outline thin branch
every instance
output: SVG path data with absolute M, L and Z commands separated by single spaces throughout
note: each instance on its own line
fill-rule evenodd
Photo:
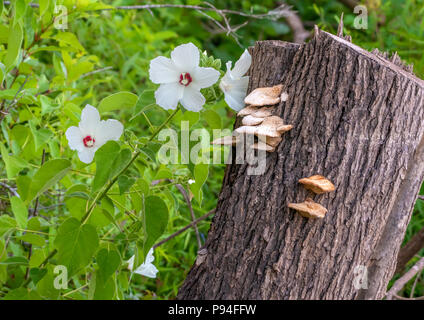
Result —
M 111 66 L 107 66 L 109 67 L 106 67 L 99 69 L 83 74 L 80 78 L 82 78 L 90 76 L 94 74 L 95 74 L 105 71 L 112 69 L 114 68 Z
M 185 200 L 190 211 L 191 217 L 193 222 L 196 220 L 193 209 L 191 203 L 191 201 L 186 190 L 185 189 L 181 184 L 175 184 L 176 188 L 181 192 Z M 193 227 L 195 230 L 197 240 L 198 244 L 198 248 L 200 249 L 202 245 L 201 242 L 199 231 L 196 224 L 194 224 Z
M 153 246 L 154 249 L 166 242 L 174 238 L 182 233 L 188 229 L 196 225 L 201 221 L 204 220 L 211 215 L 215 213 L 215 208 L 204 215 L 198 218 L 192 222 L 188 225 L 172 234 L 163 240 L 159 242 Z
M 391 300 L 395 294 L 396 294 L 419 272 L 423 269 L 424 269 L 424 257 L 423 257 L 407 272 L 400 278 L 395 282 L 391 288 L 386 294 L 386 298 L 387 300 Z
M 399 251 L 399 253 L 397 259 L 397 265 L 395 273 L 399 273 L 404 269 L 406 265 L 420 250 L 424 248 L 424 228 L 423 228 L 415 234 Z
M 0 181 L 0 185 L 8 189 L 14 196 L 19 197 L 19 195 L 16 190 L 16 188 L 14 188 L 5 183 L 1 182 Z
M 269 19 L 276 20 L 282 17 L 287 17 L 291 11 L 290 6 L 284 4 L 277 8 L 266 13 L 262 14 L 251 14 L 235 10 L 225 9 L 218 9 L 213 6 L 209 3 L 205 2 L 210 7 L 207 7 L 196 5 L 169 4 L 149 4 L 143 5 L 123 6 L 119 6 L 112 8 L 102 8 L 92 11 L 100 11 L 123 10 L 149 10 L 151 13 L 151 9 L 169 8 L 173 8 L 190 9 L 202 11 L 213 11 L 219 14 L 225 14 L 236 15 L 250 18 L 259 19 Z M 29 7 L 37 8 L 39 7 L 39 3 L 29 3 Z M 10 1 L 4 1 L 4 5 L 10 5 Z

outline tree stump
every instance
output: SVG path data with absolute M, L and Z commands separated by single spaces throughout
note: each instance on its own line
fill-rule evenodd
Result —
M 178 299 L 382 299 L 396 266 L 396 259 L 424 174 L 424 82 L 413 75 L 396 55 L 389 59 L 378 52 L 370 53 L 342 38 L 317 29 L 313 38 L 308 44 L 298 45 L 277 41 L 259 41 L 251 51 L 253 61 L 250 70 L 249 92 L 255 88 L 282 84 L 289 98 L 275 107 L 274 113 L 295 127 L 285 134 L 276 151 L 267 155 L 266 173 L 255 176 L 246 174 L 247 164 L 231 164 L 227 167 L 215 215 L 205 244 L 179 292 Z M 287 207 L 289 202 L 303 202 L 310 194 L 298 183 L 299 179 L 319 173 L 331 180 L 336 186 L 335 192 L 313 196 L 314 201 L 329 209 L 324 219 L 307 219 Z M 355 282 L 359 275 L 363 281 L 359 289 Z

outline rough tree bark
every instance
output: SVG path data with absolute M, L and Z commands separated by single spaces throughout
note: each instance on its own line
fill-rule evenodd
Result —
M 424 174 L 424 82 L 417 78 L 404 67 L 396 55 L 387 60 L 378 52 L 370 53 L 341 38 L 316 29 L 313 39 L 307 44 L 297 45 L 276 41 L 258 42 L 251 51 L 253 60 L 250 72 L 249 92 L 258 87 L 282 84 L 290 97 L 275 108 L 275 113 L 295 127 L 287 133 L 275 152 L 267 155 L 267 170 L 262 176 L 246 175 L 247 165 L 228 164 L 214 219 L 205 244 L 179 292 L 178 299 L 378 299 L 383 297 L 388 283 L 396 267 L 396 259 Z M 306 219 L 287 207 L 289 202 L 301 202 L 310 194 L 298 184 L 298 179 L 319 173 L 334 181 L 336 192 L 314 196 L 314 200 L 327 208 L 328 212 L 324 219 L 316 220 Z M 366 266 L 368 271 L 368 289 L 357 290 L 353 284 L 358 271 L 357 266 Z

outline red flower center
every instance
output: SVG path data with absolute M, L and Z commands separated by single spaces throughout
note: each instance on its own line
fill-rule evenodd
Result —
M 84 146 L 90 148 L 94 146 L 95 140 L 94 138 L 89 135 L 87 136 L 83 139 Z
M 192 82 L 192 78 L 190 74 L 188 73 L 182 73 L 181 75 L 180 73 L 180 78 L 179 83 L 182 85 L 187 86 Z

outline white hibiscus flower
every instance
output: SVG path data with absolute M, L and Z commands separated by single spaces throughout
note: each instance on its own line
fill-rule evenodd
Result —
M 219 71 L 212 68 L 199 67 L 200 57 L 198 48 L 193 43 L 188 43 L 176 47 L 171 53 L 171 59 L 161 56 L 151 60 L 149 74 L 152 82 L 161 85 L 155 92 L 156 103 L 164 109 L 176 109 L 179 101 L 183 105 L 185 109 L 196 112 L 200 111 L 205 102 L 204 96 L 200 93 L 200 89 L 209 87 L 216 83 L 220 75 Z
M 156 273 L 157 275 L 158 270 L 152 263 L 154 260 L 153 252 L 153 248 L 151 248 L 148 253 L 146 257 L 145 262 L 138 267 L 134 272 L 143 276 L 145 276 L 151 278 L 156 278 Z M 132 256 L 128 261 L 128 269 L 132 271 L 133 270 L 134 260 L 135 256 Z
M 81 120 L 78 127 L 74 126 L 69 127 L 66 132 L 65 135 L 68 141 L 69 147 L 73 150 L 77 150 L 79 158 L 83 163 L 89 163 L 93 160 L 95 152 L 109 140 L 119 140 L 119 139 L 123 132 L 123 126 L 119 121 L 111 119 L 105 121 L 100 119 L 100 115 L 97 109 L 87 103 L 81 114 Z
M 249 78 L 248 76 L 244 76 L 247 72 L 251 64 L 251 56 L 246 49 L 239 59 L 235 64 L 234 68 L 231 71 L 232 62 L 230 61 L 226 63 L 227 68 L 227 72 L 223 77 L 219 85 L 225 96 L 225 100 L 229 107 L 236 111 L 239 111 L 244 108 L 244 99 L 246 96 Z

